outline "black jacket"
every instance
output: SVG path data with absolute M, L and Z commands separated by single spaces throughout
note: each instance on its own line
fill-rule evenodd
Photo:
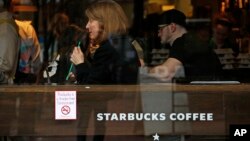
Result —
M 138 57 L 134 48 L 131 43 L 131 39 L 127 36 L 112 36 L 107 40 L 101 43 L 99 48 L 96 51 L 92 57 L 88 55 L 86 57 L 85 62 L 76 66 L 76 77 L 79 84 L 133 84 L 137 83 L 138 69 L 139 66 L 138 61 Z

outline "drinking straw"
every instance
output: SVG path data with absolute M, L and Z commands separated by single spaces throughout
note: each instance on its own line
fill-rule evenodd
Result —
M 73 64 L 72 61 L 67 75 L 66 80 L 68 80 L 70 75 L 70 71 L 71 73 L 73 66 Z M 77 47 L 80 48 L 80 44 L 81 42 L 79 40 Z

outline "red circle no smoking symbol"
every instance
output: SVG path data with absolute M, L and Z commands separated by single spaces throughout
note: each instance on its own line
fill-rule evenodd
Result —
M 62 114 L 67 115 L 70 113 L 70 107 L 66 105 L 62 107 L 61 110 Z

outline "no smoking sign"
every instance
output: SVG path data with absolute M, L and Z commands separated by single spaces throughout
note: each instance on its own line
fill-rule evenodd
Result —
M 76 115 L 76 91 L 55 91 L 55 120 L 75 120 L 77 116 Z
M 64 105 L 61 109 L 62 114 L 64 115 L 68 115 L 70 112 L 70 107 L 66 105 Z

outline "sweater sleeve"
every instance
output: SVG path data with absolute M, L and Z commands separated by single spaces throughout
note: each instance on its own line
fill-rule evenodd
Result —
M 93 57 L 90 61 L 86 60 L 85 61 L 85 62 L 76 66 L 76 74 L 77 80 L 79 84 L 107 84 L 112 83 L 112 79 L 113 73 L 116 73 L 113 71 L 115 64 L 115 62 L 117 59 L 115 51 L 112 47 L 106 46 L 101 46 L 101 47 L 97 49 Z

